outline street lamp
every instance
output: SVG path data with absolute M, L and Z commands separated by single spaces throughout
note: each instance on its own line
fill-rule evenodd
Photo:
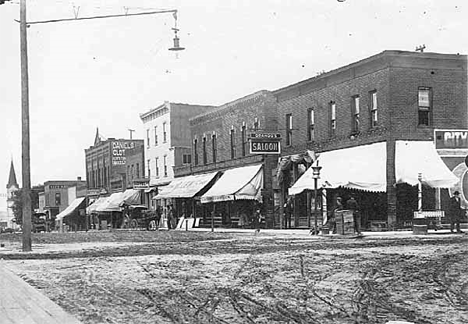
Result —
M 315 226 L 314 230 L 315 234 L 318 234 L 317 228 L 318 229 L 317 215 L 317 211 L 318 203 L 317 205 L 318 189 L 318 179 L 320 179 L 320 171 L 322 167 L 318 165 L 318 161 L 317 159 L 317 164 L 312 166 L 312 172 L 313 170 L 312 176 L 314 180 L 314 220 Z

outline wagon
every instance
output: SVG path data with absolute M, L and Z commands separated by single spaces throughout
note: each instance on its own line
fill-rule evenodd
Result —
M 148 210 L 147 206 L 141 205 L 128 205 L 124 206 L 122 228 L 129 228 L 134 229 L 141 228 L 145 228 L 148 230 L 158 230 L 159 220 L 155 211 Z

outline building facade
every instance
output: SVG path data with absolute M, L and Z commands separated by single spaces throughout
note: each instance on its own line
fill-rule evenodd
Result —
M 467 102 L 467 59 L 465 55 L 459 55 L 397 51 L 385 51 L 366 59 L 275 91 L 278 104 L 278 118 L 283 138 L 283 156 L 305 151 L 323 152 L 340 150 L 384 142 L 386 148 L 385 193 L 371 196 L 369 203 L 381 202 L 381 207 L 369 205 L 369 211 L 380 209 L 382 214 L 376 218 L 384 217 L 390 227 L 395 227 L 404 219 L 412 218 L 412 212 L 418 208 L 417 200 L 413 199 L 416 189 L 402 183 L 396 178 L 401 167 L 398 163 L 398 148 L 401 142 L 436 142 L 435 130 L 459 130 L 466 131 L 468 127 Z M 424 209 L 444 208 L 443 203 L 451 192 L 444 189 L 439 199 L 423 199 Z M 440 196 L 440 191 L 424 186 L 424 197 Z M 424 155 L 414 158 L 413 164 L 417 164 L 425 159 Z M 458 155 L 452 163 L 459 165 L 461 156 Z M 343 169 L 347 168 L 347 161 L 343 159 Z
M 259 201 L 262 205 L 262 211 L 265 216 L 267 227 L 275 227 L 274 207 L 273 178 L 278 158 L 278 154 L 251 154 L 249 144 L 249 139 L 252 134 L 277 132 L 277 101 L 271 92 L 263 90 L 225 104 L 195 117 L 190 120 L 191 140 L 191 164 L 174 168 L 176 177 L 206 174 L 216 172 L 230 173 L 235 175 L 238 171 L 238 177 L 234 176 L 233 182 L 242 178 L 243 167 L 259 166 L 262 180 L 260 188 L 255 188 L 255 184 L 249 184 L 249 178 L 245 184 L 239 182 L 239 187 L 252 185 L 252 191 L 247 194 L 238 195 L 234 192 L 223 197 L 214 198 L 216 202 L 199 204 L 200 201 L 212 201 L 212 197 L 195 197 L 200 210 L 194 214 L 202 217 L 205 223 L 209 222 L 212 214 L 217 224 L 225 226 L 246 226 L 240 218 L 243 213 L 253 214 L 253 210 Z M 253 173 L 252 177 L 258 180 L 258 174 Z M 223 181 L 224 173 L 218 181 Z
M 105 138 L 99 134 L 97 129 L 94 144 L 85 150 L 85 157 L 87 180 L 88 195 L 91 199 L 100 196 L 106 196 L 114 192 L 121 192 L 128 188 L 133 188 L 134 181 L 139 181 L 145 178 L 144 141 L 137 139 L 125 139 Z
M 153 206 L 147 205 L 154 208 L 154 203 L 151 199 L 157 192 L 157 188 L 167 186 L 174 178 L 174 167 L 191 164 L 191 139 L 189 119 L 193 117 L 214 108 L 212 106 L 194 105 L 166 102 L 165 103 L 144 113 L 140 114 L 146 136 L 145 140 L 145 155 L 146 175 L 149 180 L 149 187 L 147 200 Z
M 72 200 L 76 198 L 76 194 L 80 193 L 84 196 L 87 185 L 87 182 L 78 177 L 77 180 L 58 180 L 46 181 L 44 184 L 44 190 L 43 194 L 39 193 L 39 210 L 43 211 L 47 211 L 52 219 L 57 215 L 68 207 Z M 74 191 L 74 195 L 70 198 L 70 190 Z M 42 207 L 42 203 L 44 206 Z

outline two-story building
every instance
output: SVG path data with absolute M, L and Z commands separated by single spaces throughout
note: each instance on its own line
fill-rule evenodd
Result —
M 465 55 L 392 51 L 385 51 L 376 55 L 304 81 L 274 91 L 278 104 L 278 118 L 284 140 L 283 157 L 307 150 L 319 153 L 318 162 L 322 168 L 318 184 L 328 196 L 328 209 L 333 208 L 333 202 L 337 195 L 345 199 L 352 194 L 358 197 L 363 213 L 363 225 L 372 220 L 384 220 L 391 229 L 412 219 L 414 210 L 419 209 L 417 184 L 421 183 L 423 188 L 422 208 L 430 210 L 444 208 L 444 203 L 457 185 L 457 180 L 440 158 L 435 148 L 437 130 L 461 130 L 465 134 L 468 127 L 467 100 L 467 59 Z M 301 177 L 301 171 L 292 163 L 290 182 L 282 184 L 283 200 L 288 193 L 294 195 L 296 203 L 296 220 L 304 212 L 301 208 L 307 199 L 305 193 L 315 189 L 313 173 L 311 168 Z M 452 163 L 451 168 L 463 161 L 460 153 Z

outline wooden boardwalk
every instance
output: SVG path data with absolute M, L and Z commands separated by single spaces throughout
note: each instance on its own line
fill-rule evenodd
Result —
M 0 324 L 53 324 L 57 323 L 64 324 L 77 324 L 82 323 L 71 315 L 67 313 L 60 307 L 36 289 L 14 274 L 4 266 L 0 259 Z

